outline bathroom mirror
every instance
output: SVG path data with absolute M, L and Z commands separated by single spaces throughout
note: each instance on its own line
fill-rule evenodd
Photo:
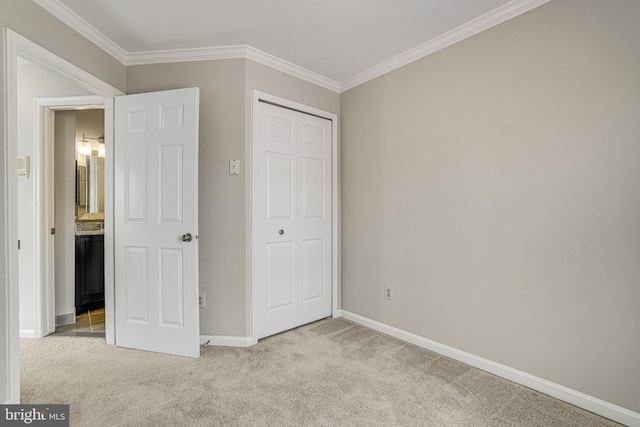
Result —
M 89 221 L 104 220 L 104 157 L 94 156 L 86 156 L 84 159 L 84 165 L 78 162 L 76 174 L 76 196 L 77 218 L 80 221 Z

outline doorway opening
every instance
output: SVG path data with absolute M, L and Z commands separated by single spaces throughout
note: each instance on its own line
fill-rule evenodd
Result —
M 74 109 L 55 110 L 54 115 L 54 157 L 53 161 L 54 177 L 53 191 L 55 195 L 55 254 L 54 259 L 55 293 L 55 335 L 105 337 L 104 206 L 104 168 L 106 151 L 104 145 L 104 108 L 86 108 L 78 106 Z

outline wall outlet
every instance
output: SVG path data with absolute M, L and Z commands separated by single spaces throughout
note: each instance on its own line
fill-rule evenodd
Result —
M 392 299 L 393 301 L 393 286 L 385 286 L 384 291 L 384 298 L 391 301 Z
M 199 296 L 199 307 L 201 308 L 205 308 L 206 306 L 206 294 L 204 293 L 200 293 Z

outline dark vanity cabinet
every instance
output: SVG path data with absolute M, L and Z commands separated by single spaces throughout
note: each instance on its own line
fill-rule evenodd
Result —
M 75 240 L 75 283 L 76 287 L 75 298 L 76 314 L 78 315 L 87 311 L 99 308 L 104 307 L 104 235 L 100 234 L 88 234 L 86 235 L 76 235 Z

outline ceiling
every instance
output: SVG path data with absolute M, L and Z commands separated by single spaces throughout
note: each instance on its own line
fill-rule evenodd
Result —
M 164 62 L 178 53 L 185 55 L 205 52 L 214 56 L 225 48 L 226 55 L 234 55 L 228 48 L 241 46 L 271 61 L 281 61 L 283 67 L 311 75 L 339 88 L 351 79 L 365 78 L 379 67 L 403 59 L 403 54 L 410 61 L 490 27 L 549 0 L 182 0 L 33 0 L 38 4 L 104 48 L 126 64 L 136 58 L 144 58 L 136 62 Z

